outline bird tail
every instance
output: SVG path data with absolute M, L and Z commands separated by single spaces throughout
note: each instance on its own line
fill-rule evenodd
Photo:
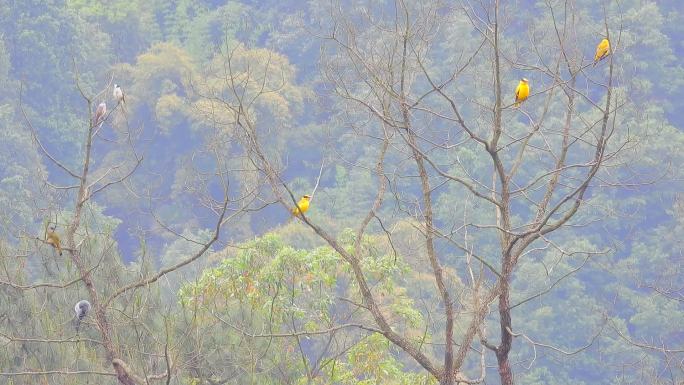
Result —
M 611 54 L 608 52 L 606 52 L 606 53 L 599 57 L 595 57 L 594 64 L 593 62 L 593 66 L 594 68 L 597 64 Z
M 73 322 L 75 329 L 76 333 L 78 334 L 80 326 L 81 320 L 79 317 L 75 317 Z
M 60 245 L 56 245 L 56 247 L 60 256 L 64 255 L 63 254 L 63 253 L 62 249 Z
M 301 216 L 301 214 L 298 208 L 296 207 L 291 210 L 290 211 L 290 215 L 286 223 L 287 224 L 289 224 Z

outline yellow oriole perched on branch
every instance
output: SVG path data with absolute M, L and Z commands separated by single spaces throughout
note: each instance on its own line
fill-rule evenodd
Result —
M 311 196 L 309 195 L 303 195 L 302 197 L 297 204 L 297 207 L 293 208 L 292 211 L 292 215 L 297 216 L 298 216 L 302 213 L 306 213 L 309 209 Z
M 528 79 L 522 78 L 516 88 L 515 93 L 515 107 L 519 107 L 522 102 L 528 98 L 530 92 L 530 88 Z
M 604 38 L 597 46 L 593 66 L 595 66 L 598 62 L 606 57 L 610 54 L 610 45 L 609 40 Z

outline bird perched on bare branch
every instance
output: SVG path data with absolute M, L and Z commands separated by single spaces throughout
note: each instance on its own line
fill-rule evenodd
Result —
M 292 211 L 292 215 L 297 216 L 308 211 L 310 204 L 311 195 L 303 195 L 301 199 L 297 203 L 297 207 L 293 208 Z
M 515 107 L 519 107 L 521 103 L 527 99 L 529 95 L 530 91 L 529 81 L 525 78 L 521 78 L 521 79 L 515 91 Z
M 46 236 L 45 242 L 53 246 L 58 252 L 60 256 L 63 254 L 62 251 L 60 239 L 55 230 L 55 226 L 49 226 Z
M 605 38 L 597 45 L 596 50 L 593 66 L 596 66 L 597 63 L 606 57 L 610 54 L 610 43 L 608 39 Z
M 114 86 L 113 95 L 118 104 L 125 103 L 125 95 L 122 89 L 118 84 L 114 84 Z
M 101 125 L 104 121 L 107 110 L 106 104 L 103 100 L 98 106 L 95 113 L 93 120 L 93 127 L 97 127 Z
M 81 300 L 76 304 L 74 308 L 76 315 L 74 321 L 76 332 L 80 331 L 79 330 L 80 324 L 82 320 L 86 317 L 89 312 L 91 308 L 91 304 L 86 300 Z

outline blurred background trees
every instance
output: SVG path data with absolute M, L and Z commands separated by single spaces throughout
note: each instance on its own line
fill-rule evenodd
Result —
M 0 1 L 0 161 L 0 342 L 0 382 L 11 384 L 114 384 L 118 383 L 225 384 L 434 384 L 449 381 L 417 359 L 416 351 L 437 369 L 445 367 L 446 291 L 453 310 L 453 360 L 465 353 L 453 369 L 456 379 L 501 383 L 495 348 L 507 331 L 500 315 L 501 285 L 507 283 L 512 345 L 507 357 L 516 384 L 677 384 L 684 380 L 682 237 L 684 119 L 680 115 L 684 87 L 682 9 L 678 1 L 580 1 L 337 2 L 176 0 L 172 1 Z M 505 275 L 506 242 L 534 227 L 549 180 L 559 175 L 548 209 L 579 187 L 596 164 L 601 166 L 589 181 L 576 214 L 559 230 L 531 241 Z M 508 226 L 495 208 L 505 195 L 490 151 L 473 136 L 490 143 L 499 127 L 497 152 L 509 181 Z M 593 68 L 590 59 L 607 26 L 615 54 Z M 289 206 L 317 186 L 306 220 L 290 219 Z M 514 87 L 521 76 L 530 79 L 533 95 L 518 109 L 512 108 Z M 72 323 L 74 303 L 86 298 L 95 305 L 76 335 Z M 61 257 L 43 240 L 47 222 L 56 223 L 65 251 Z M 110 113 L 102 128 L 91 127 L 91 113 L 105 99 Z M 604 159 L 594 161 L 605 114 L 607 118 Z M 117 106 L 110 92 L 114 82 L 126 91 L 126 106 Z M 577 194 L 551 216 L 551 222 L 564 216 Z M 429 191 L 423 190 L 418 159 L 422 159 Z M 432 262 L 441 268 L 442 291 Z M 565 139 L 569 150 L 558 168 Z M 427 219 L 426 196 L 433 210 Z

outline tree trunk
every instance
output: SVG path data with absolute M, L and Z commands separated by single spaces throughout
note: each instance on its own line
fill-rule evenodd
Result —
M 512 325 L 510 303 L 509 299 L 510 295 L 509 291 L 510 273 L 512 267 L 510 261 L 510 256 L 504 256 L 504 265 L 501 290 L 499 297 L 499 301 L 498 305 L 500 318 L 501 342 L 496 351 L 499 375 L 502 385 L 513 385 L 513 375 L 509 361 L 509 355 L 512 345 L 513 336 L 512 333 Z

